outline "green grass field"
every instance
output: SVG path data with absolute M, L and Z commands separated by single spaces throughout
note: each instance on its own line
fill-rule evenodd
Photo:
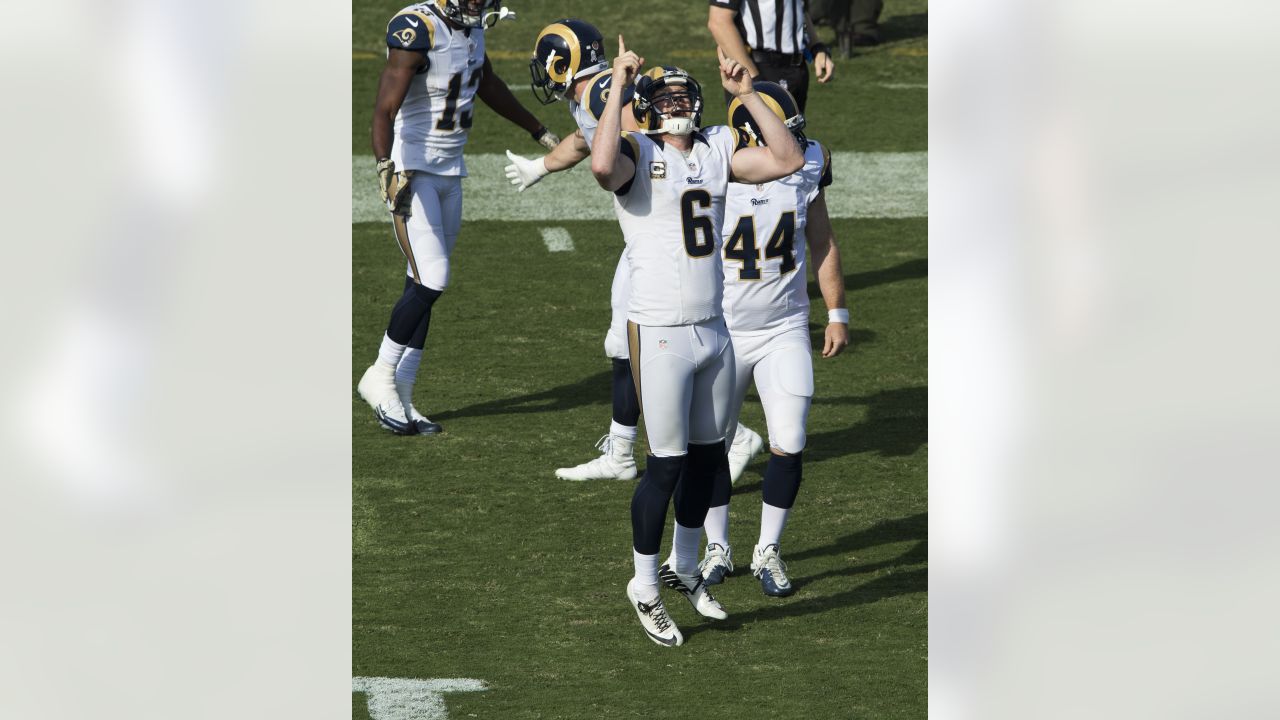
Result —
M 815 359 L 816 393 L 810 419 L 804 483 L 782 545 L 798 593 L 782 601 L 765 597 L 745 567 L 758 530 L 762 458 L 753 463 L 732 496 L 731 531 L 740 571 L 715 592 L 731 615 L 727 621 L 704 620 L 673 595 L 664 596 L 687 641 L 677 649 L 662 648 L 646 640 L 623 594 L 631 569 L 629 507 L 634 482 L 571 483 L 554 479 L 554 468 L 588 460 L 610 417 L 609 365 L 601 346 L 609 320 L 609 286 L 622 242 L 615 222 L 603 220 L 469 220 L 454 255 L 452 286 L 436 306 L 415 403 L 448 430 L 436 438 L 400 438 L 381 430 L 353 391 L 353 677 L 478 678 L 488 690 L 446 694 L 448 717 L 509 718 L 704 717 L 917 718 L 926 716 L 927 592 L 927 217 L 877 216 L 873 205 L 833 221 L 843 256 L 854 346 L 839 359 Z M 890 2 L 884 18 L 886 44 L 838 62 L 836 83 L 810 89 L 810 135 L 838 152 L 917 153 L 927 151 L 925 2 Z M 681 64 L 714 87 L 713 60 L 704 2 L 513 2 L 520 19 L 489 32 L 489 52 L 509 85 L 527 85 L 527 56 L 540 26 L 569 12 L 594 21 L 613 50 L 618 32 L 649 61 Z M 405 270 L 387 223 L 353 224 L 352 387 L 374 355 Z M 401 3 L 378 1 L 353 8 L 353 157 L 368 155 L 368 115 L 382 58 L 382 29 Z M 538 152 L 526 135 L 481 108 L 467 153 Z M 563 105 L 539 107 L 528 92 L 516 92 L 547 125 L 564 134 L 573 128 Z M 530 190 L 570 218 L 578 198 L 557 193 L 553 177 Z M 550 253 L 539 232 L 551 226 L 568 230 L 574 250 Z M 764 433 L 758 398 L 751 393 L 742 420 Z M 707 92 L 708 123 L 723 117 L 721 93 Z M 353 693 L 353 718 L 369 718 L 365 693 Z M 819 339 L 825 314 L 818 299 L 811 327 Z

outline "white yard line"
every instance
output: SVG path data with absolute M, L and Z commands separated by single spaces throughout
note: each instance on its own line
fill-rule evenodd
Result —
M 540 228 L 542 239 L 550 252 L 573 252 L 574 246 L 570 233 L 563 227 Z
M 488 690 L 486 684 L 480 680 L 463 678 L 443 679 L 427 679 L 368 677 L 354 677 L 352 681 L 352 693 L 367 693 L 367 707 L 371 720 L 446 720 L 448 715 L 443 693 L 471 692 Z
M 581 166 L 567 172 L 554 174 L 522 193 L 515 192 L 504 176 L 503 168 L 508 162 L 506 155 L 494 154 L 467 155 L 466 161 L 470 176 L 463 180 L 464 200 L 463 221 L 484 220 L 550 221 L 577 220 L 614 220 L 611 196 L 599 188 L 587 168 Z M 898 153 L 835 152 L 833 156 L 834 183 L 825 190 L 829 212 L 834 218 L 906 218 L 927 216 L 928 199 L 927 195 L 928 157 L 926 152 Z M 352 222 L 383 222 L 389 217 L 377 194 L 377 180 L 372 170 L 374 163 L 370 156 L 352 156 Z

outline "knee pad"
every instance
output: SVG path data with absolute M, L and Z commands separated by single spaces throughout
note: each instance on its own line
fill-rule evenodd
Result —
M 805 428 L 801 426 L 794 427 L 780 428 L 776 431 L 770 428 L 769 433 L 769 441 L 770 447 L 775 448 L 788 455 L 796 455 L 802 452 L 806 446 L 807 436 Z

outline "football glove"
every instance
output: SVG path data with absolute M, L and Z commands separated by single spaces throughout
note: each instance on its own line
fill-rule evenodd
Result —
M 519 192 L 537 183 L 550 172 L 547 169 L 543 158 L 532 160 L 516 155 L 507 149 L 506 154 L 511 163 L 504 168 L 506 176 Z
M 561 138 L 549 130 L 544 127 L 539 131 L 532 134 L 533 139 L 543 146 L 548 150 L 552 150 L 561 142 Z
M 378 162 L 376 166 L 379 184 L 380 194 L 390 212 L 404 215 L 408 215 L 408 191 L 410 184 L 405 174 L 396 172 L 394 162 L 390 159 L 385 159 Z

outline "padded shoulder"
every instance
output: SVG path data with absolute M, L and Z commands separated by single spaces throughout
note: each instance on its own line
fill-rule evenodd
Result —
M 585 93 L 584 104 L 592 118 L 598 121 L 603 113 L 605 105 L 609 98 L 612 87 L 612 71 L 606 70 L 599 73 L 591 79 Z M 634 87 L 628 87 L 622 100 L 624 105 L 631 102 L 634 96 Z
M 392 18 L 387 27 L 386 41 L 388 48 L 425 52 L 429 51 L 434 46 L 438 19 L 426 6 L 416 5 L 403 9 Z
M 804 166 L 800 172 L 805 179 L 805 183 L 814 183 L 813 192 L 832 184 L 831 157 L 830 151 L 818 141 L 808 139 L 804 148 Z

